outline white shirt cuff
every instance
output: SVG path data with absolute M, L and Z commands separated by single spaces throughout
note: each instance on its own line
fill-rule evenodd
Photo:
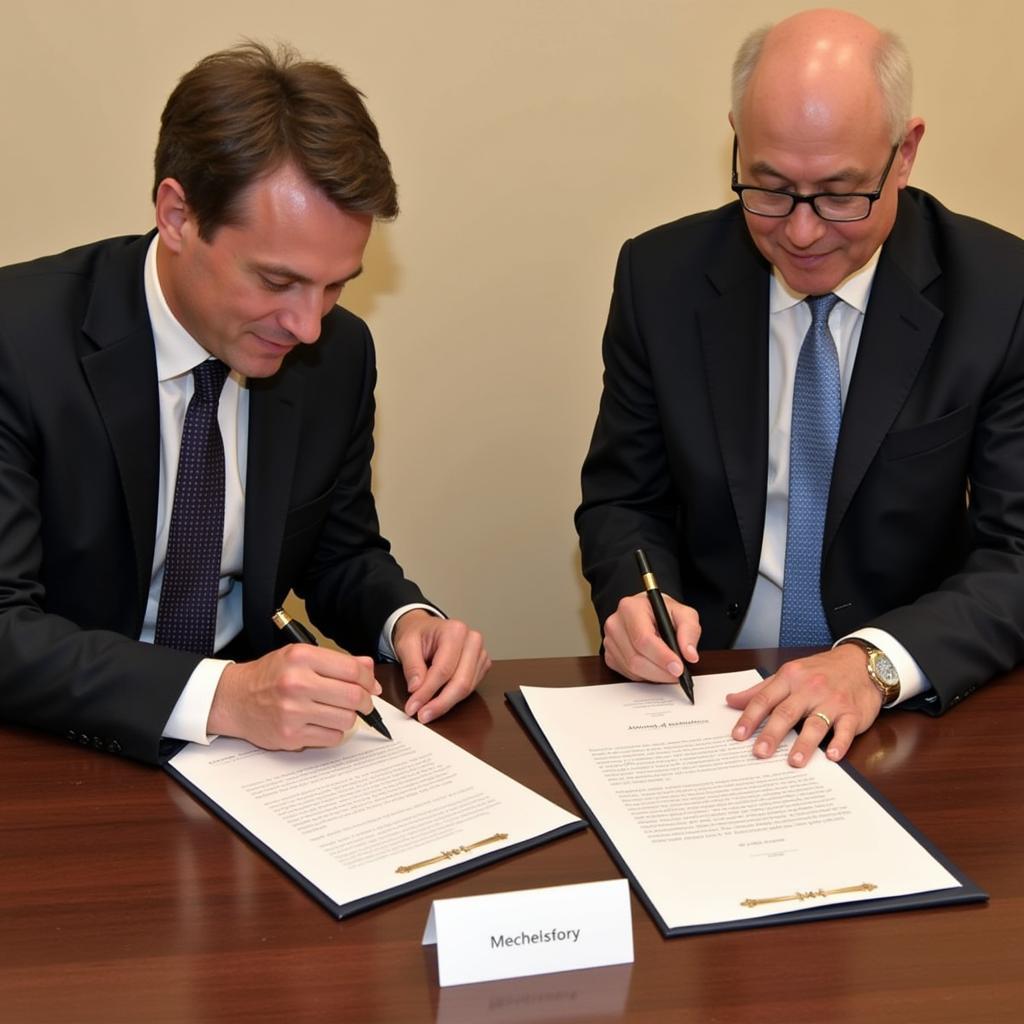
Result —
M 384 660 L 394 662 L 398 661 L 393 645 L 393 632 L 398 619 L 411 610 L 422 609 L 437 617 L 448 618 L 438 609 L 429 605 L 417 603 L 412 603 L 399 608 L 388 617 L 381 632 L 378 644 L 378 654 Z
M 899 676 L 900 682 L 900 696 L 886 707 L 894 707 L 913 697 L 931 690 L 931 684 L 915 660 L 903 645 L 886 631 L 872 627 L 863 627 L 847 635 L 865 640 L 884 652 L 892 662 Z
M 224 660 L 208 658 L 200 661 L 187 682 L 172 711 L 163 730 L 164 737 L 194 742 L 206 745 L 217 737 L 207 733 L 207 724 L 215 693 L 224 668 L 234 662 Z

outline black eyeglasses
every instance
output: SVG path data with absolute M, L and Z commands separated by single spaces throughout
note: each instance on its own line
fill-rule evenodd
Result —
M 732 181 L 731 188 L 737 195 L 745 210 L 759 216 L 783 218 L 792 213 L 798 203 L 809 203 L 816 214 L 823 220 L 838 222 L 853 222 L 866 219 L 870 215 L 873 204 L 879 199 L 899 147 L 899 142 L 894 145 L 876 190 L 870 192 L 801 194 L 781 190 L 767 189 L 739 184 L 737 169 L 738 139 L 734 136 L 732 159 Z

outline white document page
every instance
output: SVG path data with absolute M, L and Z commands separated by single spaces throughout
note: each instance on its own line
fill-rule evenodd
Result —
M 379 699 L 375 703 L 394 739 L 389 741 L 361 722 L 338 748 L 285 752 L 264 751 L 241 740 L 220 737 L 208 746 L 190 744 L 171 759 L 170 765 L 338 905 L 345 904 L 411 882 L 437 871 L 544 835 L 580 820 Z
M 843 770 L 818 750 L 805 768 L 795 769 L 785 763 L 793 733 L 770 760 L 754 759 L 751 740 L 739 743 L 729 736 L 739 713 L 725 704 L 725 694 L 746 688 L 761 679 L 756 672 L 704 675 L 695 680 L 696 704 L 691 706 L 679 687 L 632 683 L 577 687 L 520 688 L 529 708 L 578 791 L 669 929 L 742 920 L 837 902 L 872 899 L 961 887 L 959 882 Z

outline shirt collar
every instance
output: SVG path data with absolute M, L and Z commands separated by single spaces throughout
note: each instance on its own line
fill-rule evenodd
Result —
M 832 291 L 845 303 L 855 308 L 862 314 L 866 313 L 867 305 L 881 250 L 880 246 L 862 267 L 850 274 Z M 770 290 L 770 313 L 774 314 L 795 306 L 806 299 L 807 293 L 796 292 L 790 288 L 777 268 L 773 266 Z
M 197 342 L 178 321 L 168 306 L 160 284 L 157 269 L 157 249 L 159 242 L 159 234 L 155 234 L 147 252 L 144 273 L 145 296 L 154 339 L 158 381 L 163 382 L 186 374 L 210 357 L 210 353 Z

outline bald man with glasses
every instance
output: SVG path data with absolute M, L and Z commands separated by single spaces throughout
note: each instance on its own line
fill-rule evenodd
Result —
M 850 13 L 824 10 L 800 13 L 745 40 L 734 65 L 731 122 L 734 133 L 732 188 L 739 202 L 656 228 L 626 243 L 620 255 L 604 345 L 604 387 L 575 520 L 609 666 L 631 679 L 674 682 L 683 666 L 660 638 L 636 574 L 633 551 L 644 547 L 666 595 L 682 656 L 695 663 L 699 646 L 818 648 L 729 700 L 739 713 L 732 735 L 759 757 L 771 757 L 791 729 L 799 731 L 786 756 L 794 767 L 805 765 L 824 739 L 827 756 L 838 761 L 886 707 L 902 705 L 942 714 L 986 681 L 1024 661 L 1024 241 L 948 210 L 927 193 L 907 186 L 925 123 L 911 114 L 911 69 L 900 40 Z

